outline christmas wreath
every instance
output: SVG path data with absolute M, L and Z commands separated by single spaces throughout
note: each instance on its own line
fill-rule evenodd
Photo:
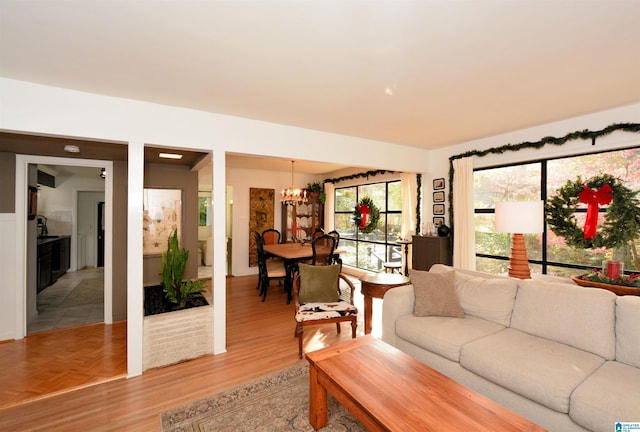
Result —
M 614 248 L 619 247 L 638 237 L 640 230 L 640 204 L 636 198 L 638 191 L 633 191 L 623 185 L 620 180 L 613 176 L 604 174 L 584 181 L 579 177 L 574 181 L 569 181 L 557 191 L 555 195 L 549 199 L 546 205 L 547 222 L 550 228 L 555 234 L 564 238 L 568 246 L 579 248 Z M 584 229 L 578 226 L 575 211 L 580 202 L 587 205 L 587 216 Z M 604 219 L 598 228 L 598 219 L 599 205 L 608 205 L 604 214 Z
M 378 224 L 380 217 L 380 212 L 378 207 L 374 204 L 372 199 L 368 197 L 363 197 L 355 207 L 353 214 L 353 221 L 360 232 L 367 234 L 375 230 Z

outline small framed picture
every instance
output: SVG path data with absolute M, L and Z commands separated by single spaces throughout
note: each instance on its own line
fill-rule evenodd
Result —
M 433 189 L 436 190 L 440 190 L 445 188 L 445 182 L 444 178 L 433 179 Z
M 435 226 L 439 226 L 444 224 L 444 217 L 433 217 L 433 223 Z
M 444 204 L 434 204 L 433 207 L 433 214 L 436 215 L 444 215 L 445 213 L 445 208 Z
M 445 200 L 445 195 L 444 191 L 435 191 L 437 192 L 433 192 L 433 202 L 436 203 L 444 202 Z

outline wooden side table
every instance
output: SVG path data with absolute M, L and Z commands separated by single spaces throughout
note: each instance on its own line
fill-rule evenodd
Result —
M 410 282 L 409 278 L 400 274 L 390 273 L 378 273 L 374 274 L 368 274 L 360 277 L 361 287 L 361 291 L 364 297 L 364 316 L 365 334 L 370 334 L 372 327 L 372 301 L 373 297 L 382 299 L 387 291 L 392 288 L 409 284 Z

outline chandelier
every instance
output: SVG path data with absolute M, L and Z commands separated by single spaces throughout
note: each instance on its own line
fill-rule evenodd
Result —
M 308 194 L 306 189 L 299 189 L 294 187 L 294 161 L 291 161 L 292 165 L 291 172 L 292 172 L 291 176 L 292 178 L 290 187 L 281 191 L 282 201 L 285 205 L 300 205 L 308 203 Z

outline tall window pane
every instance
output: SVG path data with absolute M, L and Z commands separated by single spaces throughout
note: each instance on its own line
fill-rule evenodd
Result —
M 605 173 L 617 177 L 624 186 L 634 191 L 640 191 L 640 148 L 629 149 L 538 161 L 533 163 L 478 170 L 474 174 L 474 192 L 477 268 L 492 273 L 506 273 L 510 251 L 510 234 L 494 232 L 494 203 L 503 200 L 507 201 L 547 199 L 555 195 L 556 191 L 569 181 L 574 182 L 580 177 L 585 181 Z M 636 239 L 628 244 L 615 250 L 604 248 L 582 249 L 568 246 L 563 237 L 556 234 L 545 225 L 546 244 L 542 244 L 542 235 L 534 234 L 524 235 L 529 259 L 536 262 L 530 264 L 532 272 L 543 271 L 548 274 L 567 276 L 585 273 L 586 269 L 599 268 L 604 260 L 617 259 L 623 260 L 625 270 L 632 271 L 640 270 L 640 264 L 637 251 L 640 244 L 640 239 Z M 578 227 L 584 227 L 587 205 L 578 204 L 574 216 Z M 607 206 L 602 206 L 599 219 L 601 223 Z
M 348 251 L 342 256 L 344 264 L 372 271 L 384 271 L 384 263 L 388 261 L 402 261 L 402 256 L 398 251 L 398 247 L 395 243 L 400 236 L 402 220 L 402 190 L 400 181 L 390 181 L 335 189 L 335 226 L 341 237 L 340 248 L 344 247 L 342 239 L 348 240 Z M 358 202 L 365 197 L 369 197 L 380 211 L 379 221 L 375 229 L 369 233 L 363 233 L 356 228 L 353 222 L 353 212 Z

